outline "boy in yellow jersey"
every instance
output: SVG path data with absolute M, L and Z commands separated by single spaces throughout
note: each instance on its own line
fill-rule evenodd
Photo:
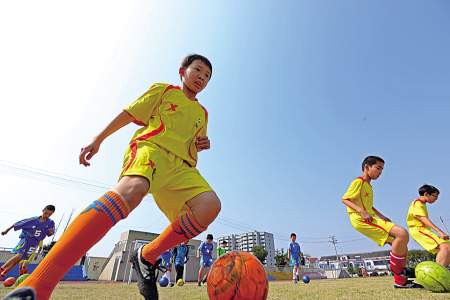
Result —
M 37 259 L 43 248 L 43 240 L 41 240 L 38 246 L 35 250 L 30 256 L 27 260 L 21 260 L 19 263 L 19 275 L 28 274 L 28 265 L 34 257 L 34 260 L 38 260 Z
M 207 134 L 208 113 L 198 102 L 195 96 L 207 86 L 212 74 L 212 65 L 206 57 L 196 54 L 185 57 L 178 71 L 182 82 L 181 88 L 163 83 L 155 84 L 137 100 L 120 113 L 85 147 L 81 149 L 80 164 L 89 166 L 89 161 L 98 151 L 103 140 L 119 129 L 133 122 L 144 127 L 137 130 L 126 151 L 118 184 L 114 188 L 88 206 L 72 223 L 38 267 L 18 288 L 4 299 L 34 299 L 36 293 L 39 300 L 48 299 L 56 285 L 67 271 L 120 220 L 126 218 L 131 211 L 136 208 L 148 193 L 152 193 L 155 202 L 171 223 L 161 235 L 149 244 L 141 247 L 130 254 L 130 259 L 137 274 L 140 293 L 147 299 L 159 299 L 155 274 L 160 262 L 157 258 L 165 251 L 198 235 L 207 229 L 217 216 L 221 208 L 220 200 L 195 167 L 197 163 L 197 152 L 211 148 Z
M 369 156 L 363 161 L 362 166 L 363 174 L 352 182 L 349 188 L 342 198 L 342 202 L 347 206 L 347 210 L 352 224 L 357 230 L 374 241 L 380 246 L 384 246 L 386 243 L 392 246 L 390 257 L 390 268 L 394 273 L 394 288 L 422 288 L 421 284 L 417 284 L 406 278 L 415 278 L 414 269 L 403 267 L 406 265 L 407 247 L 409 236 L 407 230 L 393 223 L 373 206 L 373 191 L 370 182 L 377 179 L 382 173 L 384 166 L 384 160 L 376 156 Z
M 436 202 L 440 193 L 438 189 L 430 185 L 424 185 L 419 188 L 419 198 L 413 201 L 409 208 L 407 218 L 406 220 L 409 228 L 409 231 L 413 239 L 421 245 L 426 250 L 431 253 L 436 254 L 436 262 L 445 267 L 447 267 L 450 262 L 450 248 L 449 235 L 442 231 L 429 220 L 428 216 L 427 203 L 432 204 Z M 430 230 L 435 230 L 440 236 L 440 237 Z

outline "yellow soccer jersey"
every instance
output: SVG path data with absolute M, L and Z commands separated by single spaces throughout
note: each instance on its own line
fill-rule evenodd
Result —
M 187 98 L 183 91 L 178 87 L 162 83 L 156 83 L 149 90 L 124 110 L 135 118 L 135 123 L 144 127 L 136 131 L 135 135 L 130 143 L 132 154 L 137 148 L 137 142 L 141 140 L 147 140 L 160 146 L 186 161 L 190 166 L 195 167 L 197 163 L 197 159 L 196 136 L 206 136 L 208 118 L 208 114 L 205 108 L 199 104 L 197 100 L 191 100 Z
M 358 206 L 362 208 L 373 216 L 376 216 L 372 209 L 373 205 L 373 191 L 371 185 L 365 181 L 361 176 L 352 182 L 349 188 L 342 198 L 345 199 L 350 200 Z M 348 214 L 357 213 L 356 211 L 347 206 Z
M 431 230 L 432 229 L 428 226 L 427 226 L 420 221 L 420 216 L 424 216 L 428 218 L 428 212 L 427 207 L 425 202 L 419 199 L 415 199 L 412 203 L 409 208 L 407 218 L 406 220 L 408 227 L 424 227 Z

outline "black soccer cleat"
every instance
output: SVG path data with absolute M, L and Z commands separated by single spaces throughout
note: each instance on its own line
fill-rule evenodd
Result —
M 147 300 L 158 300 L 159 298 L 156 283 L 156 271 L 161 269 L 159 265 L 161 261 L 161 257 L 157 259 L 154 265 L 145 260 L 142 256 L 141 253 L 143 246 L 138 249 L 133 251 L 130 257 L 130 261 L 133 265 L 133 267 L 136 271 L 138 279 L 137 285 L 142 296 Z
M 396 289 L 413 288 L 423 288 L 423 286 L 414 282 L 411 280 L 407 280 L 407 282 L 403 285 L 399 285 L 394 283 L 394 288 Z
M 173 287 L 174 285 L 175 284 L 171 282 L 169 285 L 169 287 Z
M 201 283 L 199 281 L 198 284 L 199 288 L 201 285 Z
M 399 275 L 407 278 L 416 278 L 415 273 L 415 268 L 408 267 L 404 267 L 404 269 L 401 275 L 400 273 Z
M 3 300 L 35 300 L 36 298 L 36 293 L 34 289 L 31 287 L 25 286 L 17 289 L 16 289 L 4 297 Z
M 206 275 L 202 281 L 203 285 L 204 284 L 207 282 L 207 278 Z

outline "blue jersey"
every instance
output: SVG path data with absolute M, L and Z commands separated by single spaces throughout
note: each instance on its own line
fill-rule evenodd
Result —
M 300 257 L 300 254 L 301 250 L 300 245 L 296 242 L 290 242 L 289 247 L 290 255 L 297 258 L 298 257 Z
M 200 254 L 203 256 L 212 256 L 213 248 L 213 243 L 208 244 L 209 243 L 205 242 L 206 241 L 202 242 L 198 248 L 199 251 L 200 249 Z
M 176 248 L 176 252 L 175 263 L 177 265 L 184 266 L 185 261 L 185 257 L 187 261 L 189 258 L 189 247 L 187 246 L 180 245 Z M 174 253 L 175 255 L 175 250 Z
M 39 241 L 44 240 L 46 237 L 51 235 L 50 230 L 51 229 L 55 230 L 55 225 L 53 220 L 49 219 L 43 222 L 39 222 L 39 216 L 19 221 L 14 224 L 13 225 L 15 231 L 22 230 L 22 232 L 19 237 L 22 238 L 28 238 L 32 237 Z
M 161 256 L 160 256 L 162 260 L 160 265 L 163 267 L 172 267 L 171 258 L 172 254 L 170 249 L 161 254 Z

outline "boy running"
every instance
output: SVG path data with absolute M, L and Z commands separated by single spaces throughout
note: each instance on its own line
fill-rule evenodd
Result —
M 301 270 L 301 259 L 302 255 L 300 246 L 296 241 L 296 234 L 292 233 L 290 237 L 291 241 L 288 247 L 287 255 L 289 259 L 289 265 L 294 267 L 293 270 L 293 283 L 297 284 L 299 279 L 299 274 Z
M 168 280 L 168 284 L 169 286 L 173 286 L 170 279 L 170 274 L 172 270 L 171 255 L 172 257 L 171 249 L 167 250 L 161 254 L 161 260 L 160 267 L 166 270 L 165 274 L 161 277 L 166 277 Z
M 50 236 L 54 234 L 55 226 L 54 221 L 49 218 L 54 212 L 56 208 L 52 205 L 47 205 L 42 212 L 42 216 L 38 216 L 16 222 L 9 228 L 2 232 L 2 235 L 6 235 L 13 227 L 15 231 L 22 230 L 22 231 L 19 237 L 21 239 L 15 248 L 10 252 L 16 255 L 6 262 L 0 269 L 0 279 L 4 277 L 10 271 L 22 260 L 27 261 L 35 251 L 40 242 L 46 238 L 44 237 Z
M 37 259 L 43 248 L 43 241 L 42 239 L 39 243 L 38 247 L 36 249 L 30 256 L 27 260 L 22 259 L 19 263 L 19 275 L 28 274 L 28 265 L 34 257 L 34 260 L 38 260 Z
M 406 278 L 415 278 L 414 268 L 405 268 L 407 252 L 407 246 L 409 239 L 409 233 L 402 227 L 391 223 L 390 219 L 381 214 L 373 205 L 373 191 L 370 182 L 377 179 L 382 173 L 384 166 L 384 160 L 376 156 L 369 156 L 363 161 L 362 166 L 363 174 L 352 182 L 349 188 L 342 198 L 342 202 L 347 206 L 347 210 L 352 224 L 358 231 L 373 240 L 380 246 L 384 246 L 386 243 L 392 246 L 392 250 L 390 253 L 390 267 L 394 274 L 394 288 L 422 288 L 421 284 L 417 284 Z
M 86 208 L 72 223 L 38 267 L 20 286 L 27 288 L 16 290 L 7 297 L 27 297 L 37 293 L 39 300 L 48 299 L 56 285 L 66 272 L 119 221 L 126 218 L 131 211 L 136 208 L 147 194 L 151 193 L 156 203 L 171 223 L 158 237 L 149 244 L 141 247 L 130 254 L 130 259 L 137 274 L 140 293 L 146 300 L 159 298 L 156 283 L 156 273 L 159 263 L 158 256 L 168 249 L 200 234 L 214 221 L 221 209 L 220 200 L 196 168 L 198 158 L 197 153 L 210 148 L 210 143 L 207 134 L 208 113 L 198 102 L 195 96 L 207 86 L 212 74 L 212 65 L 206 57 L 195 54 L 186 57 L 178 70 L 182 83 L 180 87 L 162 83 L 155 84 L 139 98 L 120 113 L 85 147 L 81 149 L 79 160 L 81 165 L 90 166 L 89 160 L 98 152 L 103 140 L 121 128 L 133 122 L 141 126 L 136 132 L 126 151 L 118 184 Z
M 212 257 L 213 246 L 212 242 L 213 240 L 213 236 L 212 234 L 208 234 L 206 238 L 206 241 L 203 241 L 200 245 L 197 250 L 197 259 L 200 259 L 200 265 L 198 281 L 198 286 L 201 286 L 203 271 L 204 269 L 209 267 L 212 266 L 213 262 Z M 203 279 L 203 283 L 205 283 L 207 279 L 207 273 Z
M 187 245 L 188 241 L 186 241 L 181 244 L 178 247 L 174 248 L 173 255 L 173 257 L 175 265 L 176 274 L 176 280 L 174 281 L 178 282 L 178 280 L 183 279 L 184 267 L 184 266 L 189 260 L 189 248 Z M 172 283 L 168 286 L 172 287 L 174 284 Z
M 227 245 L 227 241 L 224 240 L 222 243 L 222 245 L 217 248 L 218 256 L 218 258 L 222 255 L 226 253 L 227 251 L 226 249 Z
M 406 220 L 409 228 L 409 231 L 413 239 L 421 245 L 426 250 L 431 253 L 436 254 L 436 262 L 447 268 L 447 267 L 450 262 L 450 248 L 449 235 L 442 231 L 429 220 L 426 203 L 432 204 L 436 202 L 440 193 L 438 189 L 430 185 L 424 185 L 419 188 L 419 198 L 413 201 L 409 208 L 407 218 Z M 432 232 L 431 229 L 435 230 L 439 235 L 439 236 Z

